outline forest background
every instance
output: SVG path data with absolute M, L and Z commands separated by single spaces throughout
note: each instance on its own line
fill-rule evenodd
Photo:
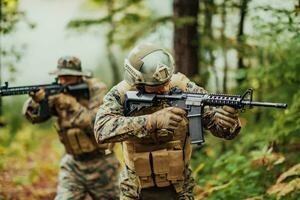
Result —
M 300 199 L 300 141 L 299 137 L 300 127 L 300 0 L 281 1 L 277 0 L 170 0 L 166 1 L 148 0 L 81 0 L 77 1 L 67 0 L 56 1 L 34 0 L 1 0 L 1 51 L 0 82 L 9 81 L 11 85 L 49 83 L 53 78 L 46 73 L 54 68 L 58 57 L 72 53 L 80 57 L 83 62 L 83 68 L 92 70 L 95 76 L 107 83 L 110 87 L 122 79 L 123 69 L 123 61 L 129 50 L 138 43 L 147 41 L 162 45 L 170 50 L 175 57 L 177 70 L 185 74 L 194 81 L 211 92 L 241 94 L 248 88 L 254 88 L 254 99 L 260 101 L 285 102 L 290 106 L 285 110 L 254 108 L 240 114 L 243 127 L 240 135 L 233 141 L 223 141 L 206 133 L 206 145 L 201 149 L 195 149 L 193 153 L 192 166 L 197 185 L 195 189 L 196 199 L 245 199 L 249 200 L 272 199 Z M 59 161 L 64 151 L 62 146 L 59 142 L 51 121 L 37 125 L 30 125 L 21 114 L 22 105 L 28 96 L 0 97 L 0 199 L 52 199 L 55 194 Z M 41 7 L 56 10 L 49 15 L 58 22 L 55 23 L 48 18 L 37 17 L 35 20 L 32 13 L 38 13 Z M 25 33 L 35 33 L 34 38 L 28 39 Z M 68 11 L 73 13 L 64 18 Z M 58 34 L 64 34 L 59 41 Z M 41 44 L 45 46 L 33 46 Z

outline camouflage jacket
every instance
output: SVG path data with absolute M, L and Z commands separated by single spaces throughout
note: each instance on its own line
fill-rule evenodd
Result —
M 97 143 L 120 142 L 136 138 L 143 138 L 150 135 L 149 131 L 145 129 L 147 117 L 145 115 L 132 117 L 125 117 L 123 113 L 124 109 L 123 105 L 125 97 L 125 93 L 119 90 L 126 85 L 125 81 L 122 81 L 108 92 L 104 98 L 104 102 L 100 107 L 97 114 L 94 127 L 94 132 Z M 218 137 L 228 139 L 232 139 L 238 134 L 240 129 L 239 127 L 232 132 L 225 130 L 221 127 L 214 123 L 213 117 L 215 113 L 214 108 L 210 107 L 206 107 L 204 112 L 203 121 L 204 128 L 210 130 L 212 134 Z M 178 83 L 185 84 L 183 87 L 185 87 L 187 92 L 200 93 L 207 93 L 204 89 L 198 86 L 183 75 L 179 73 L 173 75 L 172 79 L 179 77 L 186 80 L 177 80 Z M 124 90 L 136 90 L 135 88 L 128 88 Z
M 89 90 L 89 99 L 80 96 L 76 97 L 76 105 L 71 105 L 77 110 L 72 110 L 72 112 L 69 112 L 67 116 L 63 119 L 60 118 L 54 108 L 49 104 L 49 113 L 44 117 L 41 116 L 40 111 L 42 104 L 37 103 L 30 98 L 26 101 L 23 107 L 23 113 L 30 122 L 34 123 L 38 123 L 43 122 L 49 119 L 53 116 L 56 118 L 56 128 L 59 134 L 61 141 L 66 145 L 66 141 L 62 138 L 63 136 L 61 132 L 65 133 L 73 129 L 80 130 L 83 134 L 87 136 L 88 140 L 91 140 L 91 143 L 96 143 L 94 139 L 93 131 L 93 127 L 96 114 L 99 107 L 103 102 L 103 98 L 107 90 L 107 88 L 105 84 L 93 78 L 83 80 L 88 84 Z M 78 141 L 81 137 L 76 136 Z

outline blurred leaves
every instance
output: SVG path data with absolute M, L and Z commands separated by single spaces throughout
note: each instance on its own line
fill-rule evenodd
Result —
M 102 17 L 95 19 L 76 19 L 69 21 L 68 28 L 85 29 L 92 25 L 113 24 L 113 28 L 112 43 L 123 48 L 129 48 L 133 46 L 137 41 L 141 39 L 146 35 L 156 30 L 157 26 L 163 24 L 167 22 L 172 21 L 172 16 L 155 17 L 151 11 L 145 6 L 145 2 L 138 0 L 133 1 L 131 0 L 121 1 L 123 2 L 114 1 L 110 4 L 111 8 L 107 9 L 106 7 L 110 5 L 107 0 L 100 1 L 95 1 L 101 5 L 101 9 L 105 11 L 105 13 Z M 191 21 L 188 19 L 182 19 L 181 23 L 188 23 Z
M 34 23 L 27 19 L 26 14 L 23 12 L 19 10 L 19 1 L 17 0 L 3 0 L 1 1 L 0 32 L 2 38 L 6 35 L 11 34 L 15 31 L 17 27 L 17 23 L 21 21 L 25 22 L 28 27 L 32 29 L 36 26 Z M 3 67 L 9 72 L 10 76 L 10 80 L 13 80 L 15 74 L 17 70 L 15 67 L 15 63 L 19 61 L 25 52 L 26 45 L 23 45 L 25 44 L 19 46 L 12 44 L 5 45 L 1 44 L 0 53 L 1 58 L 0 75 L 0 83 L 1 81 L 1 68 Z
M 20 18 L 24 16 L 24 13 L 19 11 L 18 8 L 18 0 L 2 0 L 1 3 L 1 18 L 0 33 L 3 34 L 7 34 L 14 30 L 16 24 L 20 19 Z
M 300 176 L 300 163 L 296 165 L 291 168 L 287 171 L 280 175 L 276 182 L 276 184 L 283 182 L 283 181 L 289 177 L 294 176 Z
M 204 188 L 196 187 L 195 190 L 195 199 L 198 200 L 206 199 L 206 197 L 207 197 L 213 193 L 213 192 L 217 191 L 222 190 L 227 187 L 231 184 L 232 184 L 232 182 L 228 182 L 228 183 L 222 185 L 216 186 L 208 186 Z
M 267 193 L 270 194 L 276 194 L 278 200 L 290 193 L 297 190 L 300 190 L 300 164 L 298 164 L 294 166 L 287 171 L 281 174 L 277 180 L 275 185 L 273 185 L 268 189 Z M 293 177 L 295 178 L 288 180 L 290 181 L 285 181 L 289 178 L 292 178 Z
M 242 119 L 246 119 L 247 123 L 243 126 L 241 134 L 236 140 L 225 142 L 223 148 L 218 139 L 208 137 L 208 145 L 199 152 L 194 152 L 193 169 L 198 172 L 195 177 L 200 189 L 198 195 L 206 194 L 205 199 L 245 199 L 250 200 L 273 199 L 281 199 L 298 200 L 300 194 L 299 185 L 299 174 L 300 126 L 300 92 L 299 88 L 300 82 L 300 40 L 298 20 L 293 10 L 276 9 L 268 7 L 264 12 L 269 12 L 273 16 L 278 16 L 276 23 L 269 23 L 266 18 L 257 18 L 251 19 L 257 30 L 254 35 L 247 35 L 246 45 L 251 41 L 245 58 L 248 64 L 246 68 L 234 72 L 236 77 L 247 78 L 236 90 L 242 91 L 250 87 L 254 88 L 254 99 L 259 101 L 282 102 L 288 103 L 288 108 L 284 110 L 261 108 L 256 108 L 241 114 Z M 226 185 L 222 190 L 209 192 L 209 187 L 216 187 Z M 232 43 L 227 44 L 227 48 L 236 48 L 234 38 Z M 209 41 L 217 49 L 221 42 Z M 206 153 L 213 149 L 213 157 Z M 257 7 L 255 11 L 263 9 Z M 225 184 L 233 182 L 229 186 Z M 200 200 L 204 196 L 199 196 Z M 291 21 L 288 16 L 292 17 Z
M 272 169 L 274 165 L 282 164 L 285 160 L 285 158 L 283 154 L 273 152 L 273 148 L 268 148 L 267 146 L 260 151 L 253 151 L 251 152 L 253 157 L 251 165 L 254 167 L 257 167 L 266 166 L 268 171 L 269 170 Z
M 2 128 L 0 138 L 0 195 L 5 199 L 23 199 L 27 200 L 48 199 L 53 199 L 56 192 L 57 176 L 57 172 L 60 158 L 63 152 L 63 148 L 59 143 L 57 136 L 54 129 L 45 129 L 31 125 L 23 124 L 21 129 L 17 131 L 16 136 L 10 144 L 4 143 L 5 138 L 9 138 L 10 131 L 8 127 Z

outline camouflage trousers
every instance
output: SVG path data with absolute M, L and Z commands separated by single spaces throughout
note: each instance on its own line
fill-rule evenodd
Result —
M 76 161 L 70 154 L 66 154 L 62 160 L 60 164 L 59 181 L 57 191 L 57 195 L 54 200 L 79 200 L 84 199 L 88 194 L 94 200 L 112 200 L 119 199 L 119 194 L 117 182 L 117 176 L 119 167 L 119 163 L 113 154 L 107 155 L 102 157 L 87 161 Z
M 134 172 L 129 169 L 125 168 L 121 173 L 119 178 L 120 196 L 120 200 L 194 200 L 193 189 L 195 185 L 194 179 L 191 175 L 191 170 L 187 168 L 186 171 L 186 177 L 184 183 L 182 192 L 177 193 L 172 185 L 165 187 L 154 187 L 142 189 L 140 188 L 139 183 L 138 177 L 134 173 Z

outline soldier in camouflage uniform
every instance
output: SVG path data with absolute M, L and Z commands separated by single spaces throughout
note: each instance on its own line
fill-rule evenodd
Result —
M 70 199 L 75 200 L 84 199 L 88 195 L 94 199 L 100 199 L 105 200 L 114 199 L 118 199 L 117 174 L 119 163 L 111 151 L 113 146 L 111 143 L 100 145 L 96 143 L 93 133 L 93 127 L 94 121 L 98 107 L 102 104 L 104 95 L 107 90 L 106 85 L 94 78 L 91 78 L 88 73 L 81 71 L 81 62 L 77 57 L 67 56 L 58 59 L 58 69 L 51 74 L 58 75 L 58 82 L 61 84 L 70 84 L 87 83 L 89 90 L 89 97 L 81 96 L 72 96 L 66 93 L 62 93 L 45 98 L 45 92 L 42 88 L 37 92 L 30 95 L 32 96 L 24 105 L 24 113 L 27 119 L 33 123 L 38 123 L 46 121 L 53 116 L 57 119 L 55 124 L 59 137 L 65 148 L 66 153 L 62 160 L 60 165 L 59 178 L 56 200 L 63 200 Z M 44 105 L 48 105 L 48 110 L 46 114 L 41 113 Z
M 187 92 L 201 93 L 205 93 L 206 91 L 189 80 L 187 77 L 180 73 L 173 74 L 174 66 L 174 62 L 172 57 L 166 50 L 151 44 L 142 44 L 133 49 L 125 61 L 125 71 L 124 80 L 110 90 L 104 98 L 104 102 L 98 111 L 95 122 L 94 128 L 96 140 L 100 144 L 108 142 L 122 142 L 123 151 L 123 155 L 126 167 L 122 172 L 120 178 L 120 191 L 122 200 L 144 199 L 155 200 L 153 199 L 167 200 L 171 199 L 190 200 L 194 199 L 193 194 L 194 181 L 189 168 L 191 153 L 190 137 L 188 133 L 188 124 L 186 111 L 176 107 L 171 107 L 162 102 L 154 105 L 150 108 L 142 108 L 141 110 L 133 112 L 131 116 L 127 117 L 123 116 L 125 95 L 127 91 L 138 90 L 150 93 L 166 93 L 175 87 Z M 221 138 L 232 139 L 239 133 L 240 127 L 237 110 L 227 106 L 220 108 L 205 108 L 203 122 L 205 128 L 211 131 L 213 135 Z

